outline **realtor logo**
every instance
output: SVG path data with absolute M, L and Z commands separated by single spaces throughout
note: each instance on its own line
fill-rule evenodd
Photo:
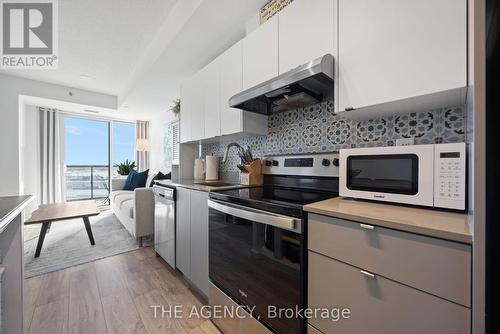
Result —
M 1 68 L 6 69 L 53 69 L 57 68 L 58 59 L 57 54 L 57 0 L 35 0 L 27 2 L 23 1 L 1 0 L 1 16 L 2 21 L 1 28 Z

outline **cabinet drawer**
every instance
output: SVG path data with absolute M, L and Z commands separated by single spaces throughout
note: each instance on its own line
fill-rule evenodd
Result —
M 307 327 L 307 334 L 323 334 L 315 328 L 308 324 Z
M 356 222 L 313 214 L 309 214 L 309 220 L 308 241 L 309 249 L 355 266 L 441 297 L 465 306 L 470 307 L 471 271 L 471 253 L 469 245 L 462 244 L 405 232 L 379 227 L 370 227 Z
M 208 297 L 210 306 L 215 307 L 223 307 L 232 310 L 237 310 L 238 305 L 234 302 L 226 295 L 214 285 L 211 283 L 209 283 L 209 293 Z M 240 333 L 240 319 L 237 317 L 226 317 L 222 317 L 212 318 L 212 320 L 217 327 L 224 333 Z
M 273 332 L 271 331 L 255 319 L 253 318 L 248 314 L 246 317 L 241 319 L 240 326 L 240 333 L 243 334 L 273 334 Z M 227 332 L 230 333 L 232 332 Z
M 361 273 L 360 269 L 330 258 L 309 251 L 309 268 L 308 299 L 310 308 L 350 308 L 350 319 L 341 319 L 335 322 L 331 319 L 313 318 L 309 319 L 309 323 L 324 333 L 347 334 L 356 334 L 368 332 L 375 334 L 396 334 L 400 333 L 411 334 L 433 333 L 446 334 L 463 334 L 470 333 L 470 309 L 376 275 L 371 277 Z
M 217 288 L 211 281 L 209 284 L 209 303 L 211 307 L 223 307 L 229 310 L 235 312 L 235 316 L 227 316 L 212 318 L 212 320 L 217 327 L 225 334 L 272 334 L 272 332 L 255 319 L 223 292 Z

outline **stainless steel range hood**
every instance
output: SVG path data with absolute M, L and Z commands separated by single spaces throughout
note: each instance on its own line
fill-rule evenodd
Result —
M 280 75 L 263 83 L 246 90 L 235 95 L 229 99 L 229 106 L 247 111 L 266 114 L 309 106 L 333 97 L 334 85 L 334 60 L 332 54 L 327 54 L 323 56 Z

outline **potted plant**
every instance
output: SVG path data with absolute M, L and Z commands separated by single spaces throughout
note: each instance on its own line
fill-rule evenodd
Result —
M 122 163 L 117 165 L 117 173 L 124 176 L 129 174 L 130 172 L 136 168 L 135 161 L 130 161 L 127 159 Z
M 181 108 L 180 103 L 180 98 L 178 98 L 173 100 L 173 104 L 172 105 L 169 109 L 174 115 L 177 119 L 179 117 L 180 109 Z

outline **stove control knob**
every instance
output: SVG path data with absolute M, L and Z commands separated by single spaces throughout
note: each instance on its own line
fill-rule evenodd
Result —
M 330 166 L 330 160 L 325 158 L 326 159 L 322 159 L 322 165 L 326 167 Z
M 339 159 L 338 158 L 334 158 L 332 161 L 333 165 L 337 167 L 339 166 Z
M 279 163 L 277 160 L 273 160 L 272 163 L 272 165 L 276 167 L 277 165 L 278 167 Z
M 265 163 L 266 166 L 269 167 L 272 165 L 272 162 L 268 160 L 266 160 Z

